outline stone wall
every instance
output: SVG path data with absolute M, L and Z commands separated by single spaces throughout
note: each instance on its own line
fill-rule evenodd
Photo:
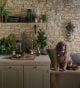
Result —
M 36 23 L 38 24 L 34 23 L 0 23 L 0 38 L 5 37 L 6 37 L 10 34 L 14 34 L 16 38 L 16 39 L 20 40 L 22 33 L 25 32 L 25 33 L 27 37 L 27 38 L 34 39 L 36 36 L 34 27 L 36 24 L 37 28 L 36 31 L 38 31 L 38 30 L 43 28 L 46 29 L 46 24 L 43 25 L 43 24 Z
M 11 13 L 12 15 L 16 14 L 17 15 L 25 15 L 27 10 L 28 9 L 30 8 L 35 10 L 37 14 L 38 12 L 40 16 L 42 14 L 47 14 L 48 18 L 48 21 L 45 26 L 44 22 L 43 25 L 42 23 L 38 25 L 38 26 L 44 30 L 47 36 L 47 38 L 48 42 L 47 40 L 48 46 L 46 47 L 53 48 L 54 48 L 56 44 L 60 41 L 65 41 L 69 46 L 70 51 L 73 52 L 80 52 L 80 0 L 7 0 L 6 10 L 7 8 Z M 33 24 L 30 24 L 31 25 L 29 26 L 26 25 L 30 25 L 28 24 L 20 24 L 18 23 L 14 24 L 10 23 L 12 24 L 8 24 L 4 23 L 6 24 L 0 24 L 0 36 L 2 33 L 5 34 L 12 32 L 14 30 L 15 33 L 20 33 L 20 31 L 31 29 L 33 30 L 33 26 L 31 26 Z M 65 28 L 68 22 L 70 22 L 71 21 L 74 25 L 75 26 L 73 35 L 71 36 L 71 40 L 70 42 L 66 41 L 65 34 L 66 36 L 66 31 L 65 33 L 66 28 Z M 40 26 L 41 24 L 44 26 Z M 30 34 L 32 33 L 31 31 Z

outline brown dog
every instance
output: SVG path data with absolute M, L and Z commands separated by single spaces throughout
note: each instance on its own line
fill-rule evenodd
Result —
M 67 68 L 72 66 L 72 60 L 68 54 L 67 47 L 67 46 L 64 42 L 60 42 L 56 45 L 56 49 L 57 61 L 57 65 L 58 69 L 66 70 Z

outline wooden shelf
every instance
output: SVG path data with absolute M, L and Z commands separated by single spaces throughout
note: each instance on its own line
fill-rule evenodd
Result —
M 14 22 L 16 23 L 12 22 L 11 23 L 9 22 L 0 22 L 0 24 L 48 24 L 46 23 L 32 23 L 20 22 Z

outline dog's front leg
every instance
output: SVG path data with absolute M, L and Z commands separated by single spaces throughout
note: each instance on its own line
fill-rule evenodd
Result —
M 57 69 L 55 70 L 59 71 L 60 69 L 59 63 L 57 63 Z
M 64 66 L 63 65 L 63 70 L 66 70 L 68 61 L 66 60 L 68 59 L 65 59 Z

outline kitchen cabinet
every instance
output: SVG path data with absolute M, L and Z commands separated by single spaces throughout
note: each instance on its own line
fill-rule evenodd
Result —
M 14 60 L 6 59 L 2 60 L 1 58 L 0 62 L 0 88 L 50 88 L 50 70 L 49 72 L 50 68 L 50 60 L 48 56 L 47 55 L 45 56 L 40 56 L 42 55 L 35 57 L 35 59 L 33 60 L 21 60 L 23 59 L 16 60 L 12 59 Z
M 23 88 L 23 70 L 22 66 L 0 66 L 0 88 Z
M 50 81 L 49 77 L 50 79 L 49 75 L 49 71 L 48 67 L 44 66 L 25 66 L 24 69 L 24 88 L 34 88 L 32 87 L 37 88 L 49 88 L 49 79 Z
M 69 70 L 67 71 L 62 72 L 58 71 L 51 71 L 50 78 L 51 76 L 51 88 L 80 88 L 80 70 L 74 70 L 76 71 Z

